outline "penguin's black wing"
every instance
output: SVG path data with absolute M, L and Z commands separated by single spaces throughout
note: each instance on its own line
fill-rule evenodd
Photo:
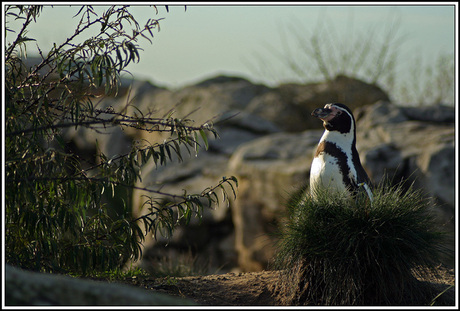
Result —
M 359 191 L 364 189 L 371 200 L 373 199 L 372 193 L 373 185 L 371 181 L 363 167 L 360 161 L 359 155 L 356 149 L 355 149 L 351 152 L 353 152 L 353 164 L 356 170 L 357 176 L 356 185 L 352 185 L 354 186 L 354 191 Z
M 372 183 L 361 163 L 359 155 L 356 149 L 354 148 L 353 147 L 352 154 L 352 161 L 357 173 L 357 183 L 359 184 L 364 182 L 368 184 L 371 188 L 372 187 Z

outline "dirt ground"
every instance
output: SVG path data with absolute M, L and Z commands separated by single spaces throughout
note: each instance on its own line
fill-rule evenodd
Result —
M 272 293 L 272 287 L 278 280 L 279 272 L 275 271 L 263 271 L 262 272 L 232 273 L 214 275 L 155 279 L 147 278 L 126 280 L 127 283 L 154 291 L 182 297 L 190 299 L 203 306 L 273 306 L 277 305 L 276 300 Z M 455 289 L 449 285 L 455 285 L 455 275 L 452 269 L 448 269 L 440 267 L 439 270 L 440 278 L 433 278 L 425 281 L 431 282 L 434 288 L 440 293 L 447 289 L 438 301 L 442 301 L 442 304 L 452 305 L 455 300 Z

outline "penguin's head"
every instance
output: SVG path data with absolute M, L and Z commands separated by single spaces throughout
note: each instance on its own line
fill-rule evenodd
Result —
M 353 115 L 351 111 L 346 105 L 338 103 L 325 104 L 324 108 L 318 108 L 313 111 L 311 115 L 323 121 L 323 125 L 326 130 L 331 131 L 337 131 L 343 134 L 351 133 L 355 131 L 355 121 Z

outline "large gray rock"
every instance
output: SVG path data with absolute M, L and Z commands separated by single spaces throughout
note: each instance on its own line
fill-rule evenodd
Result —
M 400 107 L 384 102 L 380 102 L 370 106 L 362 107 L 357 113 L 359 117 L 357 123 L 357 146 L 360 152 L 363 162 L 375 183 L 379 183 L 385 174 L 396 181 L 403 179 L 414 181 L 417 187 L 423 189 L 440 204 L 436 210 L 443 221 L 453 225 L 453 220 L 455 201 L 455 145 L 454 112 L 453 108 L 441 106 L 435 107 Z
M 388 96 L 377 86 L 368 84 L 356 79 L 340 75 L 332 80 L 318 83 L 300 84 L 285 84 L 264 93 L 252 100 L 247 107 L 247 111 L 261 116 L 266 119 L 271 121 L 285 131 L 303 131 L 309 129 L 322 129 L 321 123 L 310 117 L 311 111 L 327 103 L 336 102 L 347 103 L 351 110 L 361 106 L 372 104 L 380 100 L 389 101 Z
M 274 256 L 274 244 L 277 238 L 272 234 L 278 229 L 276 225 L 285 210 L 287 201 L 291 193 L 302 188 L 308 179 L 309 172 L 314 150 L 322 134 L 322 130 L 317 130 L 300 133 L 279 133 L 270 135 L 244 144 L 239 147 L 230 160 L 229 171 L 239 179 L 238 198 L 233 202 L 232 215 L 235 228 L 235 247 L 238 254 L 238 267 L 245 271 L 261 270 L 267 267 L 267 263 Z
M 241 78 L 227 77 L 221 76 L 201 82 L 195 85 L 188 86 L 174 91 L 153 89 L 153 92 L 146 91 L 140 96 L 134 90 L 132 95 L 135 99 L 136 107 L 143 111 L 154 111 L 159 116 L 164 115 L 174 108 L 174 116 L 180 118 L 186 118 L 194 120 L 198 125 L 206 122 L 219 120 L 225 114 L 244 111 L 249 102 L 269 90 L 267 86 L 253 84 L 247 80 Z M 127 97 L 120 101 L 126 102 Z
M 79 279 L 67 276 L 32 272 L 23 270 L 7 265 L 5 265 L 5 306 L 20 306 L 24 307 L 29 306 L 174 306 L 195 305 L 192 301 L 179 297 L 175 297 L 127 285 Z

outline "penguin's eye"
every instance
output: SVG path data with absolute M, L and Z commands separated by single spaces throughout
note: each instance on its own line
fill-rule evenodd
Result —
M 337 110 L 336 115 L 341 115 L 342 113 L 342 111 L 341 110 Z

